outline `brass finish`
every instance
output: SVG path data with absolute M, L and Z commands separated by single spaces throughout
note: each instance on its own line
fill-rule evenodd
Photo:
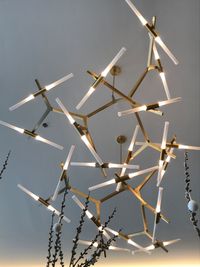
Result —
M 118 76 L 121 72 L 121 67 L 117 66 L 119 65 L 115 65 L 111 68 L 110 73 L 112 76 Z
M 118 144 L 124 144 L 125 143 L 127 139 L 126 136 L 122 135 L 121 135 L 117 137 L 116 140 Z

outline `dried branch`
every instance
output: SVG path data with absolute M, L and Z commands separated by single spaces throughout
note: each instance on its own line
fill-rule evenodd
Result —
M 192 190 L 190 187 L 190 182 L 191 182 L 190 178 L 188 162 L 188 152 L 185 152 L 185 159 L 184 163 L 185 173 L 185 181 L 186 185 L 185 190 L 185 197 L 188 203 L 191 199 L 190 192 L 191 194 Z M 200 228 L 199 230 L 197 223 L 198 225 L 198 220 L 196 218 L 196 212 L 191 212 L 193 211 L 188 210 L 190 215 L 190 219 L 192 223 L 194 228 L 197 232 L 199 239 L 200 237 Z
M 6 159 L 3 165 L 3 167 L 0 172 L 0 179 L 2 179 L 2 175 L 6 169 L 6 168 L 8 164 L 8 162 L 11 152 L 10 150 L 7 155 Z

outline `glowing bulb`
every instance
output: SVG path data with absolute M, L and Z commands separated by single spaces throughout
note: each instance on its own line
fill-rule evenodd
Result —
M 120 51 L 118 53 L 109 64 L 101 74 L 102 77 L 106 77 L 108 73 L 111 69 L 116 63 L 123 54 L 125 53 L 126 49 L 125 47 L 122 47 Z
M 125 0 L 126 2 L 130 7 L 139 19 L 141 22 L 144 27 L 147 23 L 146 19 L 144 18 L 135 6 L 130 0 Z
M 35 138 L 35 140 L 37 140 L 52 146 L 61 150 L 63 150 L 63 146 L 61 146 L 57 144 L 42 137 L 38 135 L 36 135 Z
M 46 90 L 48 91 L 62 83 L 66 81 L 74 76 L 71 72 L 70 74 L 69 74 L 58 80 L 46 86 L 45 87 Z
M 112 179 L 103 183 L 99 184 L 96 185 L 88 188 L 89 191 L 91 191 L 104 187 L 108 185 L 114 184 L 116 182 L 115 179 Z
M 21 128 L 15 126 L 3 121 L 0 121 L 0 124 L 14 130 L 22 134 L 23 134 L 25 130 Z
M 30 101 L 35 98 L 33 94 L 30 95 L 16 104 L 10 107 L 9 110 L 12 111 L 16 109 L 26 103 Z
M 71 124 L 74 124 L 75 122 L 75 121 L 68 111 L 62 103 L 59 98 L 56 98 L 56 101 L 66 116 Z
M 165 52 L 171 59 L 174 63 L 175 64 L 177 65 L 179 63 L 177 59 L 176 58 L 164 43 L 160 37 L 161 36 L 157 36 L 156 38 L 155 36 L 155 40 L 161 47 Z
M 38 201 L 39 200 L 39 196 L 36 195 L 24 187 L 20 184 L 17 185 L 18 187 L 19 188 L 24 192 L 34 199 L 34 200 Z
M 77 110 L 79 110 L 91 95 L 95 90 L 95 88 L 91 86 L 88 91 L 79 103 L 76 107 Z

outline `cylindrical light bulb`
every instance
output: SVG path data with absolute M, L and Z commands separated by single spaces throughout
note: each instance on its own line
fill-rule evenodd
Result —
M 143 26 L 147 24 L 147 21 L 146 20 L 141 14 L 135 6 L 130 0 L 125 0 L 126 2 L 130 7 L 139 19 L 141 22 Z
M 34 199 L 34 200 L 38 201 L 39 197 L 39 196 L 36 195 L 24 187 L 20 184 L 16 185 L 24 192 Z
M 95 88 L 91 86 L 88 91 L 79 103 L 76 107 L 77 110 L 79 110 L 91 95 L 95 90 Z
M 68 111 L 59 98 L 56 98 L 56 101 L 66 116 L 71 124 L 73 124 L 75 121 Z
M 36 135 L 35 140 L 37 140 L 52 146 L 61 150 L 63 150 L 63 146 L 57 144 L 53 142 L 42 137 L 38 135 Z
M 101 74 L 102 77 L 106 77 L 108 73 L 111 69 L 116 63 L 123 54 L 125 53 L 126 49 L 125 47 L 122 47 L 120 51 L 118 53 L 109 64 Z
M 26 103 L 30 101 L 35 98 L 33 94 L 30 95 L 16 104 L 10 107 L 9 110 L 12 111 L 16 109 Z
M 64 165 L 63 170 L 68 170 L 68 167 L 71 160 L 71 158 L 75 148 L 75 145 L 72 145 L 69 152 L 68 156 Z
M 155 40 L 161 47 L 164 51 L 171 59 L 174 63 L 175 64 L 177 65 L 179 63 L 177 59 L 176 58 L 164 43 L 160 37 L 161 36 L 157 36 L 155 39 Z
M 139 125 L 136 125 L 136 127 L 134 131 L 132 139 L 128 149 L 128 151 L 132 152 L 133 150 L 133 148 L 135 144 L 135 140 L 136 140 L 139 129 Z
M 108 185 L 114 184 L 116 182 L 115 179 L 112 179 L 103 183 L 99 184 L 96 185 L 88 188 L 89 191 L 91 191 L 104 187 Z
M 0 121 L 0 124 L 14 130 L 19 132 L 19 133 L 23 134 L 25 130 L 21 128 L 15 126 L 3 121 Z
M 50 84 L 45 86 L 45 89 L 48 91 L 62 83 L 66 81 L 74 76 L 73 73 L 71 73 L 54 82 Z

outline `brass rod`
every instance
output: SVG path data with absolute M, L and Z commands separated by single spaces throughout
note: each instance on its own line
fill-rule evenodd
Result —
M 134 97 L 133 96 L 139 87 L 142 82 L 146 76 L 149 70 L 147 67 L 140 77 L 134 86 L 131 90 L 128 96 L 130 97 Z
M 117 99 L 114 99 L 102 106 L 88 114 L 87 115 L 88 119 L 89 118 L 104 110 L 109 107 L 121 100 L 121 98 Z
M 149 142 L 150 140 L 148 136 L 146 131 L 145 130 L 141 120 L 138 113 L 135 113 L 135 115 L 136 117 L 142 132 L 146 141 Z

